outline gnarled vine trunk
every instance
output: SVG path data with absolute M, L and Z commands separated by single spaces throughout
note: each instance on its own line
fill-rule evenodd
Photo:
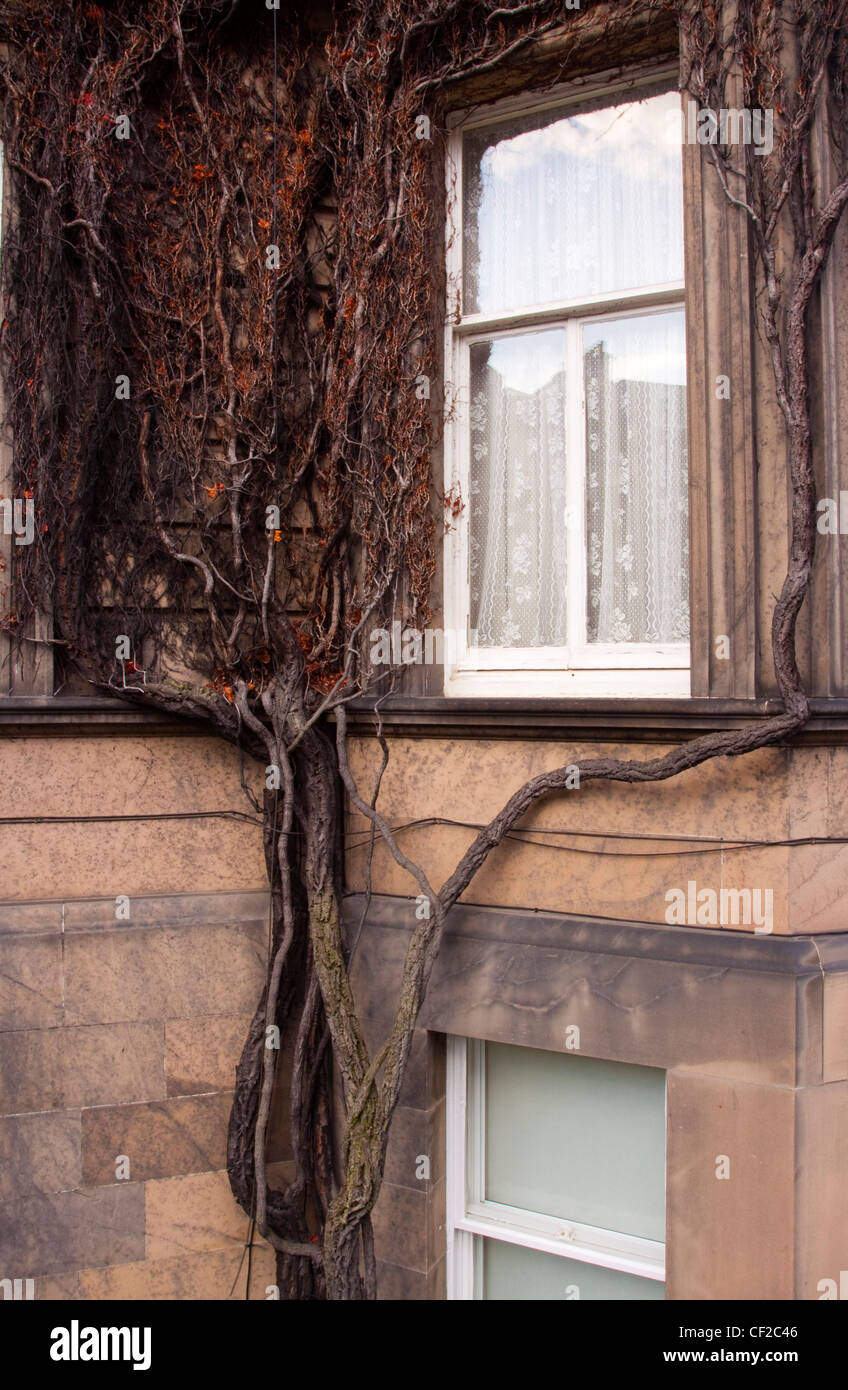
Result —
M 731 169 L 726 150 L 710 147 L 716 177 L 749 225 L 762 281 L 761 322 L 785 426 L 792 508 L 787 574 L 773 612 L 772 651 L 783 713 L 741 729 L 706 735 L 645 762 L 598 757 L 579 764 L 581 788 L 595 781 L 662 782 L 717 756 L 737 756 L 785 739 L 804 725 L 809 708 L 795 656 L 795 626 L 810 583 L 815 534 L 808 354 L 808 310 L 848 195 L 848 0 L 624 0 L 572 10 L 561 0 L 338 0 L 319 34 L 306 3 L 244 25 L 232 0 L 156 0 L 148 6 L 1 0 L 3 137 L 16 207 L 2 257 L 8 308 L 3 332 L 17 492 L 36 499 L 38 542 L 21 555 L 3 627 L 26 642 L 35 613 L 50 611 L 57 648 L 93 688 L 202 721 L 269 771 L 261 809 L 271 906 L 268 976 L 238 1065 L 227 1166 L 234 1195 L 276 1251 L 279 1292 L 286 1299 L 376 1297 L 372 1216 L 413 1035 L 450 910 L 488 857 L 537 800 L 566 786 L 572 763 L 522 785 L 479 833 L 440 889 L 401 849 L 372 792 L 359 789 L 348 762 L 345 700 L 389 688 L 368 666 L 368 626 L 427 622 L 439 503 L 431 484 L 432 416 L 415 383 L 435 376 L 445 293 L 436 262 L 445 216 L 439 165 L 446 99 L 458 79 L 490 80 L 558 32 L 560 79 L 588 45 L 649 43 L 652 23 L 674 18 L 682 37 L 682 88 L 702 104 L 722 108 L 730 79 L 741 78 L 746 102 L 780 111 L 774 153 Z M 430 907 L 411 935 L 393 1028 L 375 1054 L 368 1048 L 352 989 L 340 912 L 345 798 L 367 821 Z M 265 1171 L 272 1100 L 281 1085 L 289 1086 L 294 1179 L 277 1191 Z M 826 199 L 813 186 L 811 142 L 822 104 L 829 103 L 837 177 Z M 116 665 L 116 638 L 130 640 L 146 683 Z M 343 1134 L 333 1143 L 335 1087 L 344 1111 Z

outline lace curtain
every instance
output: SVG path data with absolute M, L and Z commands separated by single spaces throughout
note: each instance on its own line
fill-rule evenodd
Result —
M 686 642 L 689 635 L 688 572 L 688 515 L 684 319 L 682 311 L 625 319 L 584 329 L 584 370 L 586 409 L 587 632 L 589 642 Z
M 582 329 L 586 426 L 586 636 L 589 643 L 684 642 L 688 637 L 688 523 L 683 313 L 674 311 L 585 325 Z M 567 646 L 568 531 L 566 509 L 566 414 L 565 331 L 555 330 L 492 339 L 471 347 L 471 469 L 469 523 L 470 620 L 480 647 Z
M 471 468 L 469 519 L 470 624 L 481 647 L 567 646 L 567 577 L 585 564 L 587 601 L 580 623 L 589 643 L 686 642 L 688 635 L 688 544 L 684 326 L 682 310 L 672 310 L 583 324 L 583 380 L 566 380 L 566 332 L 562 328 L 498 335 L 470 347 Z M 547 109 L 472 128 L 463 137 L 463 216 L 464 312 L 498 316 L 510 309 L 674 281 L 683 277 L 682 195 L 679 94 L 673 91 L 610 107 L 600 100 L 586 110 Z M 566 520 L 566 462 L 584 476 L 585 512 L 570 532 Z M 577 419 L 585 396 L 586 457 L 566 461 L 566 418 Z M 585 549 L 574 542 L 585 524 Z
M 679 93 L 671 92 L 614 107 L 607 106 L 566 117 L 555 110 L 529 114 L 467 131 L 463 148 L 463 312 L 495 314 L 530 305 L 683 279 L 682 188 Z
M 564 331 L 517 335 L 471 346 L 471 470 L 469 575 L 471 595 L 470 624 L 480 646 L 525 647 L 566 644 L 566 528 Z

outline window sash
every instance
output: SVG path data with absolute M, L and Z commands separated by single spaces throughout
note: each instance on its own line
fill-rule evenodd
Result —
M 665 1244 L 491 1201 L 485 1197 L 486 1150 L 485 1097 L 485 1041 L 447 1036 L 446 1103 L 447 1184 L 446 1189 L 447 1265 L 447 1299 L 452 1300 L 473 1300 L 481 1295 L 481 1243 L 474 1237 L 485 1237 L 656 1281 L 665 1281 Z
M 458 630 L 456 670 L 591 670 L 602 668 L 635 670 L 672 669 L 688 672 L 690 664 L 689 643 L 588 643 L 587 638 L 587 540 L 585 520 L 586 440 L 583 328 L 589 325 L 667 312 L 671 308 L 684 309 L 679 286 L 676 297 L 626 312 L 598 313 L 596 304 L 586 300 L 581 313 L 575 303 L 571 315 L 547 320 L 545 327 L 565 330 L 566 502 L 568 516 L 582 521 L 569 527 L 568 555 L 569 577 L 566 592 L 568 643 L 565 647 L 480 647 L 474 644 L 469 623 L 470 585 L 467 579 L 469 521 L 468 512 L 462 513 L 455 533 L 458 547 L 462 543 L 462 559 L 457 566 L 465 594 L 466 621 Z M 522 334 L 540 325 L 534 323 L 504 331 L 468 334 L 458 345 L 459 360 L 457 375 L 462 395 L 457 424 L 462 431 L 458 479 L 463 498 L 470 498 L 470 349 L 475 343 Z
M 677 280 L 658 285 L 594 296 L 555 301 L 507 312 L 500 315 L 480 314 L 467 315 L 451 325 L 454 335 L 458 338 L 473 334 L 489 337 L 489 333 L 513 329 L 526 331 L 538 327 L 557 327 L 574 317 L 602 318 L 612 315 L 620 318 L 628 310 L 645 312 L 653 308 L 670 307 L 682 307 L 685 287 L 685 281 Z
M 575 1223 L 567 1223 L 533 1212 L 485 1201 L 469 1205 L 466 1216 L 457 1220 L 457 1229 L 539 1251 L 662 1282 L 665 1278 L 665 1244 Z
M 459 621 L 446 620 L 446 626 L 455 632 L 455 661 L 451 672 L 515 670 L 527 671 L 672 670 L 687 674 L 690 666 L 689 643 L 589 643 L 586 639 L 587 617 L 587 544 L 585 516 L 586 436 L 583 347 L 582 336 L 584 326 L 685 308 L 679 284 L 658 303 L 649 304 L 639 293 L 640 307 L 614 313 L 600 312 L 597 301 L 574 302 L 546 320 L 543 327 L 564 329 L 566 344 L 566 504 L 569 517 L 582 519 L 569 528 L 567 607 L 568 646 L 560 647 L 478 647 L 470 630 L 469 529 L 468 503 L 446 539 L 446 557 L 454 575 L 452 608 Z M 454 351 L 454 377 L 459 389 L 454 425 L 455 441 L 453 483 L 458 485 L 463 499 L 470 498 L 470 349 L 476 343 L 523 334 L 543 324 L 528 320 L 519 327 L 470 331 L 458 333 Z
M 446 241 L 448 296 L 444 363 L 448 417 L 445 430 L 445 492 L 458 488 L 464 506 L 444 538 L 444 624 L 452 639 L 444 670 L 446 693 L 471 695 L 493 693 L 527 695 L 528 676 L 533 676 L 533 695 L 690 696 L 691 643 L 587 643 L 587 598 L 585 500 L 586 446 L 582 330 L 584 324 L 685 307 L 683 281 L 531 306 L 498 314 L 462 314 L 463 240 L 463 131 L 520 113 L 581 104 L 589 94 L 639 98 L 652 90 L 644 77 L 627 83 L 602 83 L 559 102 L 553 95 L 534 101 L 511 98 L 474 120 L 457 118 L 449 137 L 447 165 L 448 211 Z M 566 488 L 568 515 L 582 518 L 569 534 L 567 602 L 568 645 L 564 647 L 482 648 L 473 643 L 470 628 L 469 533 L 470 468 L 470 347 L 477 341 L 544 328 L 564 328 L 566 335 Z M 611 677 L 618 673 L 624 678 L 613 686 Z

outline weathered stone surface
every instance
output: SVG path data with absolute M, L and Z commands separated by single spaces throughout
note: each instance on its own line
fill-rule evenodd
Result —
M 444 1094 L 441 1099 L 432 1106 L 429 1116 L 429 1150 L 431 1157 L 431 1178 L 435 1181 L 445 1176 L 446 1158 L 446 1107 Z
M 168 1094 L 172 1096 L 196 1094 L 231 1089 L 234 1084 L 236 1069 L 251 1021 L 251 1015 L 246 1013 L 231 1016 L 167 1020 L 165 1026 L 165 1063 Z
M 848 975 L 827 974 L 824 986 L 823 1021 L 823 1081 L 828 1082 L 848 1079 Z
M 774 887 L 774 932 L 808 930 L 789 921 L 787 852 L 774 847 L 746 859 L 746 851 L 721 850 L 722 842 L 751 838 L 781 841 L 788 837 L 788 807 L 799 780 L 815 781 L 816 768 L 807 776 L 802 758 L 781 749 L 765 749 L 733 763 L 731 776 L 725 759 L 711 762 L 658 788 L 650 785 L 594 784 L 584 791 L 554 795 L 535 805 L 522 822 L 523 831 L 576 829 L 597 834 L 597 841 L 558 839 L 543 844 L 511 841 L 500 845 L 476 874 L 472 891 L 475 904 L 589 914 L 634 922 L 665 923 L 666 891 L 694 879 L 705 886 Z M 481 739 L 391 739 L 392 754 L 381 785 L 381 809 L 392 824 L 448 815 L 473 827 L 496 813 L 506 796 L 526 779 L 568 761 L 608 754 L 645 759 L 645 748 L 621 743 L 570 744 L 566 758 L 563 748 L 543 741 Z M 441 883 L 450 873 L 475 832 L 463 826 L 420 825 L 414 831 L 414 856 L 434 883 Z M 378 842 L 373 865 L 373 889 L 380 894 L 409 894 L 409 877 Z M 380 752 L 374 740 L 356 740 L 351 751 L 352 766 L 364 785 L 372 785 Z M 361 884 L 365 853 L 361 846 L 349 852 L 349 882 Z M 669 839 L 674 835 L 713 838 L 717 853 L 706 855 L 690 841 Z M 807 818 L 820 834 L 827 809 L 820 797 Z M 621 842 L 620 834 L 645 836 L 640 845 Z M 363 819 L 351 815 L 348 827 L 361 830 Z
M 77 1301 L 82 1297 L 79 1274 L 74 1272 L 65 1274 L 50 1275 L 36 1278 L 35 1283 L 35 1301 Z
M 37 1114 L 26 1114 L 0 1118 L 0 1202 L 13 1202 L 17 1198 L 33 1193 L 56 1193 L 73 1189 L 81 1185 L 80 1112 L 57 1111 Z
M 126 1183 L 107 1188 L 31 1196 L 0 1206 L 0 1267 L 11 1272 L 8 1277 L 24 1277 L 137 1260 L 144 1257 L 144 1190 L 141 1184 Z
M 116 1162 L 119 1154 L 128 1160 L 130 1181 L 139 1181 L 222 1169 L 226 1164 L 227 1126 L 231 1102 L 229 1093 L 83 1110 L 81 1115 L 83 1180 L 89 1186 L 116 1182 Z
M 46 934 L 60 932 L 62 928 L 62 904 L 57 901 L 45 901 L 41 902 L 0 902 L 0 934 Z
M 429 1140 L 428 1117 L 425 1111 L 398 1106 L 393 1119 L 386 1161 L 385 1180 L 399 1186 L 405 1186 L 415 1190 L 426 1191 L 430 1181 L 415 1178 L 419 1156 L 425 1156 L 432 1169 Z
M 269 906 L 269 894 L 261 891 L 222 891 L 202 893 L 179 893 L 160 895 L 139 895 L 129 899 L 129 918 L 117 919 L 115 897 L 81 899 L 63 904 L 64 931 L 69 932 L 127 928 L 135 926 L 154 927 L 171 926 L 208 926 L 213 924 L 260 923 L 267 921 Z
M 845 932 L 848 928 L 844 888 L 848 874 L 848 845 L 830 844 L 794 846 L 788 866 L 788 893 L 793 931 L 806 933 Z
M 235 1201 L 230 1190 L 226 1172 L 212 1172 L 196 1175 L 152 1181 L 145 1184 L 146 1202 L 146 1254 L 148 1259 L 163 1259 L 188 1253 L 243 1245 L 247 1235 L 249 1219 Z
M 447 1259 L 444 1255 L 430 1270 L 427 1277 L 427 1298 L 431 1301 L 444 1301 L 447 1297 Z
M 244 1300 L 248 1260 L 240 1248 L 201 1252 L 98 1269 L 82 1269 L 79 1276 L 82 1298 L 91 1300 L 170 1301 L 207 1300 L 211 1301 Z M 252 1301 L 268 1299 L 267 1288 L 275 1284 L 275 1254 L 264 1241 L 256 1240 L 253 1245 L 249 1296 Z
M 60 934 L 43 935 L 34 933 L 0 934 L 0 1031 L 30 1028 L 49 1028 L 62 1023 L 62 943 Z
M 377 1275 L 378 1297 L 381 1301 L 424 1301 L 430 1298 L 426 1277 L 423 1273 L 386 1262 L 382 1260 L 377 1260 Z
M 848 1081 L 807 1088 L 797 1092 L 796 1218 L 796 1261 L 794 1299 L 818 1301 L 829 1288 L 820 1286 L 823 1280 L 833 1280 L 839 1290 L 841 1271 L 848 1269 L 848 1196 L 846 1192 L 846 1154 L 848 1150 Z
M 178 811 L 251 811 L 240 785 L 239 754 L 215 737 L 89 737 L 83 734 L 50 742 L 51 776 L 37 774 L 45 747 L 43 740 L 27 737 L 4 740 L 4 792 L 8 814 L 56 816 L 125 816 L 131 819 L 84 823 L 0 826 L 0 863 L 4 864 L 3 894 L 6 899 L 75 899 L 127 895 L 183 893 L 187 886 L 201 883 L 205 890 L 267 891 L 260 825 L 231 818 L 200 818 L 189 821 L 138 821 L 130 817 Z M 251 758 L 244 759 L 247 782 L 262 787 L 261 769 Z
M 579 825 L 574 820 L 574 792 L 551 796 L 534 806 L 522 822 L 522 831 L 581 831 L 580 840 L 559 833 L 555 841 L 502 843 L 481 868 L 469 893 L 478 904 L 590 915 L 634 922 L 665 924 L 667 891 L 692 879 L 705 888 L 773 888 L 773 933 L 844 932 L 847 926 L 842 892 L 848 848 L 839 844 L 785 845 L 786 839 L 844 834 L 843 795 L 848 757 L 846 747 L 766 749 L 739 760 L 716 759 L 661 787 L 597 783 L 579 794 Z M 563 746 L 525 739 L 443 738 L 412 739 L 390 734 L 391 758 L 381 785 L 381 809 L 390 822 L 403 823 L 447 814 L 473 827 L 496 813 L 509 789 L 564 761 Z M 422 824 L 414 830 L 415 857 L 435 884 L 444 881 L 475 833 L 464 825 Z M 409 878 L 378 841 L 372 868 L 374 892 L 401 895 L 410 893 Z M 567 760 L 608 754 L 639 759 L 650 756 L 642 745 L 569 742 Z M 374 739 L 353 739 L 351 762 L 363 785 L 371 785 L 380 754 Z M 360 886 L 367 852 L 361 843 L 349 852 L 349 882 Z M 707 844 L 672 838 L 676 834 L 713 842 L 715 853 L 704 853 Z M 361 831 L 365 823 L 356 814 L 349 816 L 349 830 Z M 638 843 L 622 843 L 621 835 L 638 837 Z M 746 930 L 731 923 L 714 930 Z M 765 844 L 742 849 L 751 838 Z
M 373 1213 L 373 1224 L 377 1259 L 425 1274 L 428 1268 L 426 1210 L 427 1204 L 425 1192 L 414 1192 L 410 1188 L 384 1183 Z
M 107 1023 L 247 1012 L 254 1006 L 264 973 L 267 934 L 264 926 L 239 923 L 232 926 L 143 928 L 131 931 L 110 931 L 69 934 L 65 941 L 65 986 L 66 1018 L 70 1024 Z
M 0 863 L 4 864 L 3 892 L 5 897 L 27 901 L 58 896 L 71 899 L 182 892 L 186 885 L 201 881 L 211 890 L 261 890 L 266 882 L 260 827 L 242 821 L 216 818 L 186 822 L 118 820 L 94 825 L 82 823 L 0 826 Z M 89 799 L 84 814 L 91 814 L 95 805 L 101 814 L 103 803 L 98 794 L 95 800 Z M 25 813 L 34 813 L 31 781 Z M 186 805 L 178 799 L 160 810 Z M 46 866 L 34 879 L 32 865 Z M 237 806 L 242 793 L 233 794 L 230 805 Z
M 59 1109 L 165 1097 L 163 1024 L 147 1023 L 24 1031 L 0 1035 L 0 1112 L 5 1113 Z
M 727 1299 L 735 1301 L 790 1299 L 794 1297 L 794 1248 L 798 1230 L 795 1195 L 795 1092 L 789 1088 L 751 1085 L 726 1078 L 671 1072 L 668 1077 L 667 1221 L 667 1298 L 675 1300 Z M 729 1160 L 729 1178 L 721 1178 L 722 1158 Z
M 822 975 L 816 948 L 807 941 L 685 928 L 658 928 L 483 908 L 458 907 L 453 910 L 419 1023 L 423 1029 L 561 1051 L 567 1026 L 578 1025 L 585 1055 L 656 1066 L 687 1068 L 789 1085 L 820 1077 L 822 1030 Z M 408 939 L 403 901 L 375 898 L 357 953 L 354 985 L 367 1015 L 396 995 Z M 388 1019 L 369 1018 L 372 1031 L 385 1030 Z M 349 912 L 357 913 L 359 900 L 350 900 Z

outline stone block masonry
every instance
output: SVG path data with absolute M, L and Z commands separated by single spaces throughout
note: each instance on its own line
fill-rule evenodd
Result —
M 134 897 L 129 920 L 116 920 L 114 898 L 0 903 L 0 1276 L 40 1299 L 244 1299 L 247 1261 L 242 1259 L 249 1222 L 230 1194 L 226 1171 L 226 1135 L 235 1069 L 264 976 L 268 899 L 261 890 Z M 261 1240 L 254 1244 L 249 1297 L 263 1300 L 275 1280 L 273 1251 Z M 285 1179 L 289 1171 L 285 1115 L 272 1117 L 270 1181 Z

